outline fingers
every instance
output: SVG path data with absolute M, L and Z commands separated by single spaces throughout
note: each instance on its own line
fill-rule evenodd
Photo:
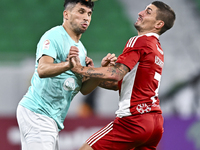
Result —
M 69 60 L 74 63 L 80 63 L 80 61 L 79 57 L 71 57 Z
M 103 59 L 105 60 L 109 60 L 109 57 L 113 54 L 108 53 Z
M 116 54 L 113 54 L 109 57 L 111 63 L 112 62 L 116 62 L 117 58 L 115 55 Z
M 90 67 L 94 67 L 94 64 L 92 59 L 88 57 L 86 57 L 85 62 L 86 62 L 86 66 Z
M 79 54 L 79 49 L 75 46 L 71 46 L 70 50 L 69 51 L 69 55 L 73 55 L 78 56 Z
M 70 66 L 71 70 L 77 65 L 76 58 L 77 57 L 72 57 L 70 60 Z
M 114 61 L 118 60 L 117 59 L 117 58 L 114 53 L 110 54 L 109 52 L 105 58 L 105 60 Z
M 76 67 L 80 65 L 80 61 L 79 57 L 71 57 L 69 60 L 70 65 L 71 69 Z
M 105 61 L 114 62 L 118 59 L 117 58 L 114 53 L 110 54 L 109 52 L 105 58 Z
M 86 64 L 87 64 L 92 61 L 92 59 L 88 57 L 87 56 L 85 60 Z
M 74 57 L 78 57 L 79 55 L 79 49 L 75 46 L 71 46 L 69 52 L 69 53 L 66 59 L 67 61 L 71 58 Z
M 70 49 L 70 51 L 77 52 L 79 52 L 79 49 L 75 46 L 71 46 Z
M 107 66 L 110 65 L 108 66 L 115 65 L 115 63 L 117 59 L 117 58 L 114 53 L 110 54 L 112 53 L 108 53 L 102 60 L 101 65 L 103 67 Z
M 75 65 L 77 60 L 76 57 L 73 57 L 70 59 L 72 64 L 73 64 L 74 67 Z

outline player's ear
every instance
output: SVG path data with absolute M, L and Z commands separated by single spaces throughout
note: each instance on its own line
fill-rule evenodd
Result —
M 164 25 L 165 24 L 164 21 L 160 20 L 158 20 L 155 26 L 156 29 L 161 29 Z
M 69 15 L 69 11 L 68 10 L 64 10 L 63 13 L 63 18 L 66 20 L 68 20 Z

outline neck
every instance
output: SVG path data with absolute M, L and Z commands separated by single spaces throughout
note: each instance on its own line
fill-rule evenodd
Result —
M 73 40 L 77 43 L 78 43 L 80 39 L 82 34 L 77 34 L 72 30 L 63 24 L 64 25 L 62 25 L 65 30 L 72 39 Z
M 150 33 L 154 33 L 159 35 L 158 31 L 156 30 L 150 30 L 148 31 L 138 31 L 138 35 L 142 35 Z

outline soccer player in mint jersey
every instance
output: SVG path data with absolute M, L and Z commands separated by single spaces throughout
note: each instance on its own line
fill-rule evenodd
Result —
M 65 8 L 63 12 L 63 24 L 55 27 L 46 32 L 41 38 L 37 46 L 35 66 L 35 71 L 32 78 L 30 87 L 27 92 L 19 103 L 17 110 L 17 119 L 19 126 L 21 136 L 22 150 L 59 150 L 58 141 L 58 132 L 64 128 L 63 123 L 68 111 L 71 102 L 74 96 L 80 91 L 84 95 L 89 93 L 99 84 L 98 80 L 91 79 L 83 81 L 83 77 L 74 73 L 70 70 L 72 66 L 68 59 L 68 55 L 72 50 L 71 54 L 80 58 L 81 65 L 86 66 L 84 65 L 94 66 L 92 60 L 87 57 L 87 52 L 80 40 L 81 36 L 87 29 L 90 23 L 94 4 L 91 0 L 65 0 L 64 6 Z M 105 66 L 113 62 L 117 59 L 114 54 L 108 54 L 102 61 L 102 66 Z M 79 56 L 75 53 L 72 52 L 79 50 Z
M 115 66 L 112 66 L 96 68 L 81 66 L 78 58 L 69 56 L 70 60 L 74 66 L 73 71 L 82 75 L 96 78 L 104 80 L 102 81 L 112 80 L 113 86 L 118 84 L 119 94 L 119 108 L 116 112 L 116 116 L 115 120 L 91 136 L 79 150 L 151 150 L 155 150 L 163 134 L 163 122 L 162 111 L 159 104 L 158 91 L 159 89 L 164 61 L 164 53 L 159 42 L 159 36 L 172 27 L 175 20 L 175 13 L 168 5 L 160 1 L 154 1 L 146 7 L 146 9 L 140 12 L 134 27 L 138 30 L 138 36 L 133 37 L 128 40 L 121 55 L 120 54 L 117 60 Z

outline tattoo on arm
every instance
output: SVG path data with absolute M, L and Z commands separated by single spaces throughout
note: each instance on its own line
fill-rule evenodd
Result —
M 84 74 L 83 75 L 91 77 L 102 77 L 106 75 L 102 73 L 94 73 L 95 70 L 92 68 L 88 68 Z M 85 67 L 82 67 L 81 70 L 82 72 Z
M 112 67 L 108 67 L 107 72 L 109 72 L 111 76 L 117 76 L 122 78 L 129 70 L 130 69 L 126 66 L 122 64 L 118 63 L 116 65 Z M 91 77 L 101 77 L 99 78 L 106 76 L 106 74 L 104 73 L 95 73 L 95 69 L 91 68 L 88 68 L 84 74 L 83 75 Z M 82 66 L 81 71 L 83 71 L 85 67 L 83 67 Z
M 117 62 L 114 68 L 112 67 L 113 68 L 108 68 L 108 71 L 113 73 L 112 74 L 112 75 L 116 75 L 122 77 L 128 72 L 129 72 L 129 68 L 126 66 L 122 64 L 118 63 Z
M 114 90 L 118 90 L 118 82 L 114 81 L 101 81 L 99 85 L 99 87 L 101 87 L 107 89 Z
M 97 77 L 106 76 L 102 73 L 94 73 L 93 74 L 94 70 L 93 68 L 89 68 L 86 73 L 87 74 L 91 76 L 95 77 L 99 76 Z

